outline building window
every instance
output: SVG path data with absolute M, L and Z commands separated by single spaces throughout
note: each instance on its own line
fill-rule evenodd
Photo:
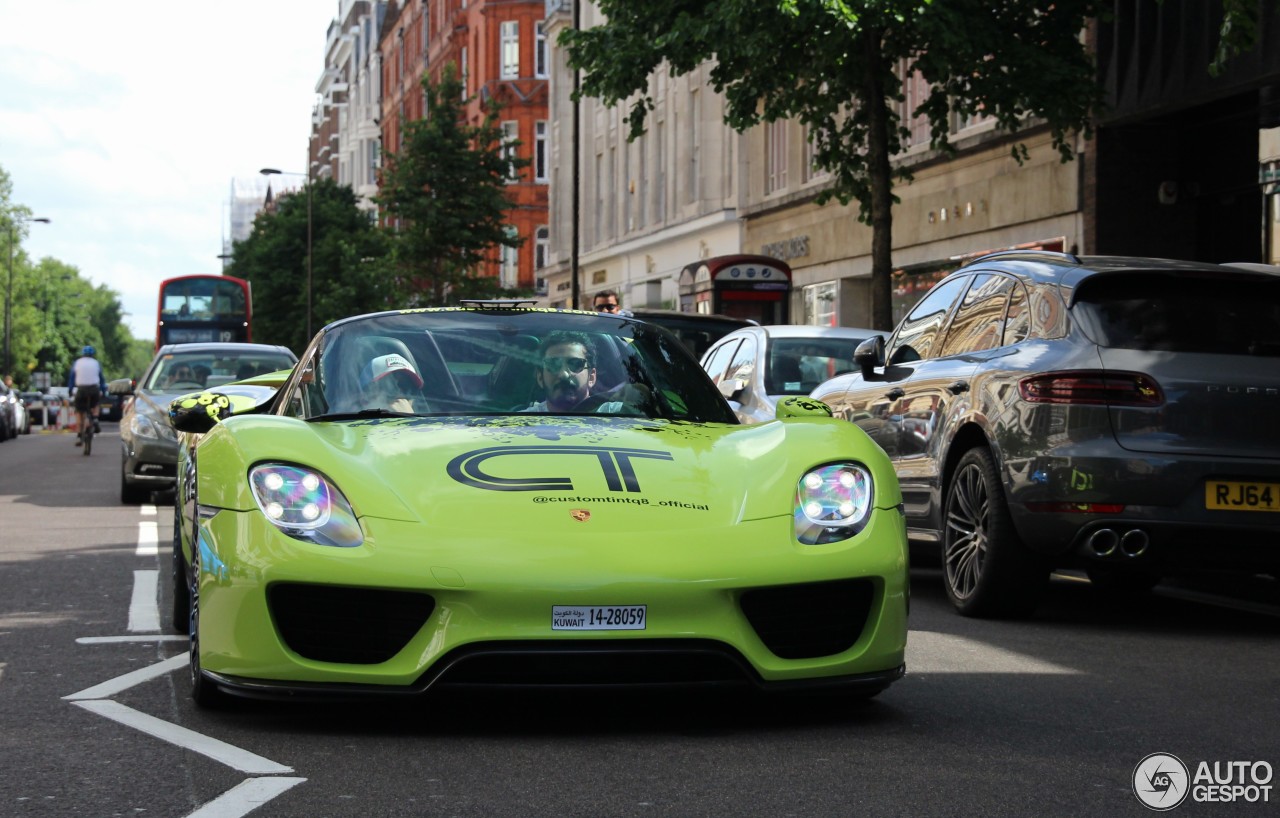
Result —
M 654 168 L 655 176 L 654 185 L 655 207 L 654 212 L 655 224 L 663 224 L 666 219 L 666 207 L 665 122 L 659 121 L 655 127 L 655 157 Z
M 518 21 L 505 21 L 500 24 L 500 45 L 501 63 L 500 78 L 505 79 L 517 79 L 520 75 L 519 26 Z
M 398 70 L 397 79 L 403 79 L 405 71 L 404 33 L 402 29 L 397 32 L 397 62 Z
M 700 96 L 695 88 L 690 91 L 690 100 L 687 115 L 687 145 L 688 157 L 687 202 L 691 204 L 697 202 L 699 198 L 700 172 L 699 164 L 700 146 Z
M 379 161 L 379 142 L 370 140 L 368 143 L 368 170 L 366 184 L 377 184 L 377 173 Z
M 543 22 L 539 21 L 535 23 L 535 61 L 534 76 L 538 78 L 549 78 L 548 59 L 548 44 Z
M 460 66 L 459 66 L 462 91 L 462 100 L 465 102 L 469 94 L 469 73 L 468 50 L 467 46 L 460 47 Z
M 546 267 L 548 262 L 550 249 L 549 228 L 546 226 L 539 226 L 535 232 L 534 263 L 535 270 L 540 270 Z
M 519 125 L 517 121 L 503 121 L 501 125 L 502 137 L 502 149 L 503 157 L 509 162 L 513 162 L 518 158 L 517 147 L 519 139 Z M 517 170 L 509 163 L 507 180 L 509 184 L 518 180 Z
M 518 283 L 518 247 L 502 245 L 501 249 L 500 272 L 500 286 L 504 288 L 515 288 Z M 506 232 L 509 237 L 514 239 L 518 234 L 516 228 L 512 226 L 506 226 Z
M 534 182 L 545 183 L 549 182 L 548 165 L 548 133 L 546 121 L 536 121 L 535 126 L 534 153 L 533 152 Z
M 594 176 L 595 180 L 595 201 L 592 238 L 589 243 L 592 247 L 598 242 L 602 242 L 605 234 L 603 222 L 605 209 L 604 204 L 604 199 L 603 154 L 597 154 L 595 158 Z
M 807 182 L 829 177 L 829 171 L 818 167 L 817 162 L 817 150 L 816 133 L 810 126 L 806 125 L 801 128 L 804 141 L 804 163 L 802 169 L 802 181 Z
M 770 194 L 785 189 L 787 185 L 788 121 L 779 119 L 765 124 L 766 162 L 766 180 L 765 193 Z
M 646 170 L 647 166 L 647 138 L 642 134 L 638 141 L 636 182 L 637 180 L 636 202 L 637 228 L 644 228 L 647 223 L 648 194 Z
M 838 282 L 827 282 L 803 287 L 804 317 L 804 324 L 818 326 L 838 326 L 838 312 L 839 308 L 838 295 Z

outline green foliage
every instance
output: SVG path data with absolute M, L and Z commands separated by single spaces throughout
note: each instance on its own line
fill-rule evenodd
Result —
M 359 210 L 353 189 L 326 179 L 312 182 L 307 189 L 275 197 L 273 210 L 259 213 L 249 238 L 236 244 L 226 273 L 251 281 L 254 313 L 253 338 L 254 342 L 281 344 L 300 354 L 311 339 L 307 335 L 308 211 L 310 207 L 312 311 L 312 333 L 333 321 L 350 315 L 389 309 L 397 303 L 392 279 L 387 273 L 387 243 L 384 235 L 373 223 L 368 214 Z
M 1072 133 L 1089 131 L 1090 118 L 1102 99 L 1081 34 L 1088 18 L 1109 5 L 1103 0 L 1002 0 L 699 0 L 597 0 L 607 22 L 595 28 L 565 31 L 558 42 L 569 50 L 570 66 L 583 69 L 582 94 L 630 107 L 631 135 L 641 134 L 651 102 L 648 77 L 665 62 L 676 77 L 709 62 L 711 85 L 726 98 L 726 123 L 740 131 L 764 121 L 795 118 L 809 128 L 817 167 L 830 172 L 831 182 L 818 201 L 858 202 L 858 219 L 873 226 L 872 321 L 882 330 L 891 327 L 890 285 L 893 185 L 910 179 L 909 169 L 891 164 L 907 134 L 896 109 L 904 94 L 897 70 L 904 63 L 921 73 L 932 89 L 921 110 L 931 122 L 933 148 L 948 150 L 951 117 L 981 112 L 995 117 L 998 127 L 1012 132 L 1032 118 L 1046 122 L 1063 159 L 1073 156 Z M 1026 150 L 1014 147 L 1014 156 L 1021 158 Z
M 1217 77 L 1230 59 L 1250 50 L 1256 45 L 1259 25 L 1259 15 L 1263 5 L 1256 0 L 1223 0 L 1223 16 L 1218 34 L 1218 43 L 1213 60 L 1209 67 L 1210 74 Z M 1276 7 L 1277 13 L 1280 13 L 1280 7 Z
M 465 122 L 463 88 L 452 64 L 448 64 L 438 85 L 422 77 L 429 116 L 404 124 L 401 151 L 385 153 L 379 201 L 385 219 L 396 226 L 393 241 L 394 274 L 407 306 L 439 306 L 461 297 L 483 297 L 498 294 L 496 281 L 475 275 L 478 266 L 500 246 L 518 247 L 523 239 L 510 235 L 505 220 L 511 205 L 506 182 L 530 164 L 504 149 L 497 105 L 488 106 L 479 125 Z
M 71 363 L 86 343 L 94 345 L 108 377 L 125 376 L 128 372 L 134 342 L 127 327 L 118 293 L 103 285 L 96 287 L 81 277 L 77 268 L 52 258 L 45 258 L 35 263 L 21 247 L 31 228 L 29 208 L 11 202 L 12 184 L 8 173 L 0 167 L 0 251 L 3 255 L 3 297 L 8 297 L 9 275 L 12 269 L 12 328 L 10 336 L 11 373 L 16 385 L 25 390 L 31 388 L 32 372 L 49 372 L 52 384 L 64 384 Z

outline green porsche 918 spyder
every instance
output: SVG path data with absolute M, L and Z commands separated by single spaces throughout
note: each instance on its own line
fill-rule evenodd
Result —
M 321 329 L 294 369 L 174 400 L 169 413 L 184 442 L 179 462 L 174 543 L 174 623 L 190 635 L 192 693 L 201 706 L 234 695 L 314 697 L 410 694 L 457 686 L 729 685 L 764 690 L 846 690 L 854 696 L 875 695 L 903 675 L 909 597 L 905 529 L 898 483 L 888 458 L 862 431 L 806 398 L 788 398 L 772 422 L 741 426 L 715 385 L 673 334 L 631 317 L 490 303 L 453 308 L 387 312 L 344 319 Z

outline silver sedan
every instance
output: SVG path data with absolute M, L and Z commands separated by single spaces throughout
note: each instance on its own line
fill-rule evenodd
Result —
M 801 325 L 766 325 L 741 328 L 729 333 L 703 355 L 701 363 L 733 408 L 739 420 L 744 423 L 763 422 L 774 419 L 777 401 L 786 395 L 806 396 L 821 383 L 855 368 L 853 356 L 859 343 L 875 334 L 871 329 Z

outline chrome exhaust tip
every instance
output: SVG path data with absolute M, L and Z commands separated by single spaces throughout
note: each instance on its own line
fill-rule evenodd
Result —
M 1097 557 L 1108 557 L 1115 553 L 1120 543 L 1120 537 L 1113 529 L 1103 528 L 1092 533 L 1087 542 L 1089 548 Z
M 1147 550 L 1149 546 L 1149 537 L 1147 533 L 1140 529 L 1133 529 L 1125 533 L 1120 541 L 1120 550 L 1126 557 L 1135 558 L 1142 556 Z

